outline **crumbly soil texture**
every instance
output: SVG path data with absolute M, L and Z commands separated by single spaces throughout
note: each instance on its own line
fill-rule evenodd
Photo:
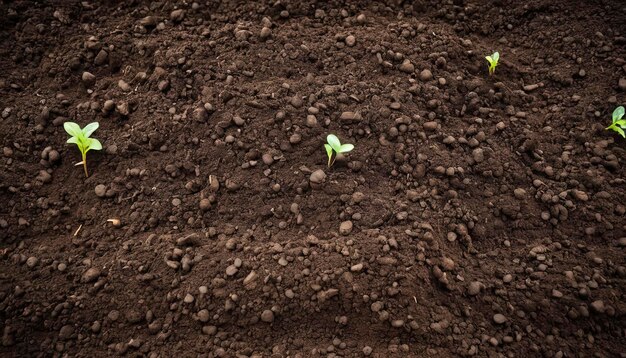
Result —
M 514 357 L 625 357 L 626 345 L 626 139 L 606 130 L 615 107 L 626 103 L 626 4 L 622 1 L 485 0 L 295 1 L 78 1 L 4 1 L 0 2 L 0 354 L 4 357 Z M 88 178 L 84 174 L 77 145 L 67 143 L 63 123 L 100 123 L 93 135 L 104 148 L 87 152 Z M 330 132 L 356 147 L 329 166 L 323 145 Z M 490 77 L 485 56 L 499 50 L 500 62 Z

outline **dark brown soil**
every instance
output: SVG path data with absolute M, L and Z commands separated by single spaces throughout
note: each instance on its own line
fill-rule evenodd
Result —
M 0 296 L 1 355 L 8 357 L 355 357 L 539 357 L 625 357 L 626 348 L 626 140 L 606 130 L 613 108 L 626 103 L 626 4 L 621 1 L 482 1 L 200 1 L 125 1 L 3 1 L 0 5 Z M 89 179 L 73 164 L 81 159 L 76 146 L 67 144 L 63 122 L 101 123 L 95 134 L 105 149 L 88 153 Z M 325 138 L 331 132 L 356 149 L 326 169 Z M 489 76 L 484 57 L 498 49 L 502 58 L 494 76 Z

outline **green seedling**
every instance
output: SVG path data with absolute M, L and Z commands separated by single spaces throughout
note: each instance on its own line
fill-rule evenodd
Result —
M 75 165 L 83 165 L 86 177 L 88 177 L 86 154 L 90 150 L 102 150 L 102 145 L 96 138 L 90 138 L 91 134 L 99 127 L 99 122 L 94 122 L 87 125 L 81 129 L 79 125 L 73 122 L 64 122 L 64 130 L 71 136 L 67 141 L 67 143 L 76 144 L 82 155 L 82 161 Z
M 499 58 L 499 52 L 495 51 L 492 55 L 484 57 L 486 58 L 486 59 L 489 63 L 489 75 L 493 75 L 498 64 Z
M 340 140 L 333 134 L 329 134 L 327 137 L 327 144 L 324 144 L 327 153 L 328 159 L 328 167 L 331 167 L 335 160 L 337 154 L 350 152 L 354 149 L 354 145 L 350 144 L 341 144 Z
M 623 106 L 619 106 L 613 111 L 612 116 L 612 124 L 605 129 L 608 130 L 612 130 L 618 132 L 622 137 L 626 138 L 626 132 L 625 134 L 626 126 L 626 119 L 622 119 L 625 113 L 625 110 Z

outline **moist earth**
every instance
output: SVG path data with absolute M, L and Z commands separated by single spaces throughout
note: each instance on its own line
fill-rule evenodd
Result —
M 152 1 L 5 1 L 0 4 L 0 295 L 1 356 L 12 357 L 364 357 L 590 357 L 625 357 L 626 348 L 626 139 L 606 130 L 614 108 L 626 102 L 626 7 L 623 1 L 483 1 Z M 63 122 L 101 123 L 94 135 L 104 148 L 87 154 L 90 176 L 85 178 L 76 146 L 67 144 Z M 323 144 L 330 132 L 356 147 L 328 168 Z M 499 50 L 501 61 L 491 77 L 484 56 Z

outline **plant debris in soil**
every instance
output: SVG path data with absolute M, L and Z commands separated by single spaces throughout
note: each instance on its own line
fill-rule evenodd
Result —
M 463 356 L 624 357 L 626 350 L 626 140 L 607 130 L 613 109 L 626 103 L 626 28 L 622 1 L 311 1 L 22 1 L 0 3 L 0 320 L 2 357 L 112 356 L 155 357 L 434 357 Z M 81 154 L 65 140 L 64 122 L 100 123 L 97 135 L 104 149 L 89 153 L 89 178 L 75 165 Z M 329 165 L 323 144 L 331 133 L 356 147 Z M 485 56 L 500 52 L 498 69 L 490 77 Z

